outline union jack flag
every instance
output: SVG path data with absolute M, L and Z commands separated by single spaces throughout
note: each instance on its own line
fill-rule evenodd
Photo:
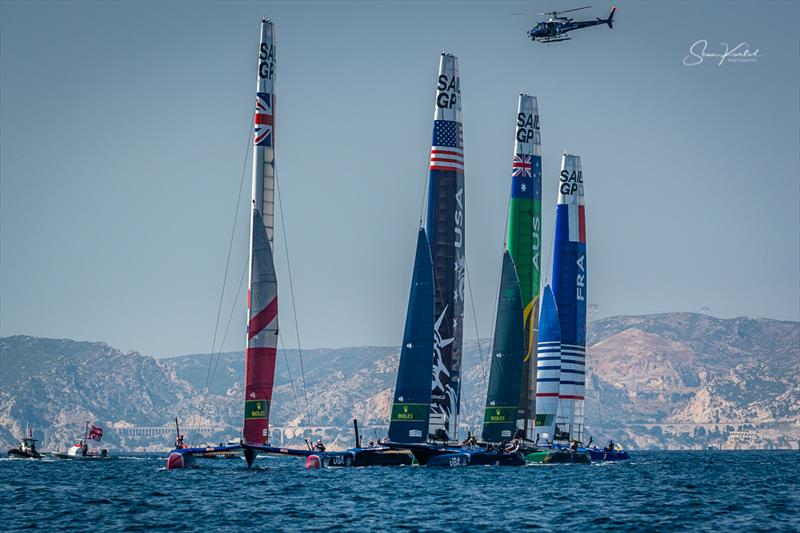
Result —
M 92 424 L 88 434 L 89 439 L 94 440 L 101 441 L 103 434 L 103 429 Z
M 532 177 L 532 156 L 524 154 L 515 154 L 513 160 L 513 177 Z
M 254 145 L 259 146 L 273 146 L 273 126 L 274 122 L 273 115 L 273 106 L 274 102 L 272 94 L 266 93 L 261 93 L 257 93 L 255 116 L 254 121 Z

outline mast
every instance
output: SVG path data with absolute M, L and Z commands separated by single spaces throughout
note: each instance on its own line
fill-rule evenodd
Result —
M 583 409 L 585 385 L 585 366 L 587 275 L 585 215 L 583 180 L 580 156 L 565 153 L 562 158 L 555 228 L 552 286 L 558 311 L 561 336 L 561 359 L 558 412 L 554 437 L 558 440 L 583 440 Z
M 245 384 L 245 406 L 243 430 L 243 442 L 251 444 L 262 444 L 267 441 L 269 413 L 273 389 L 278 330 L 277 283 L 273 259 L 272 242 L 274 223 L 274 114 L 275 100 L 274 96 L 275 48 L 273 22 L 262 19 L 258 59 L 257 90 L 254 121 L 254 145 L 249 264 L 248 313 Z
M 430 409 L 430 433 L 438 438 L 449 438 L 451 432 L 456 435 L 460 400 L 464 297 L 465 249 L 464 153 L 461 114 L 461 94 L 457 57 L 448 53 L 441 54 L 436 88 L 435 107 L 429 175 L 427 226 L 433 264 L 435 285 L 435 338 L 433 353 L 432 391 Z
M 558 411 L 561 362 L 561 336 L 558 311 L 551 287 L 547 285 L 544 289 L 542 297 L 541 313 L 539 321 L 537 351 L 537 380 L 535 429 L 537 442 L 539 435 L 552 441 L 554 434 L 556 416 Z
M 503 256 L 503 262 L 500 288 L 498 298 L 496 321 L 489 380 L 483 426 L 482 439 L 487 442 L 499 442 L 513 437 L 517 426 L 517 407 L 522 383 L 520 379 L 523 369 L 526 346 L 526 341 L 520 285 L 516 268 L 510 254 L 507 250 Z
M 527 439 L 533 438 L 533 422 L 536 404 L 536 362 L 541 266 L 541 143 L 537 97 L 522 93 L 518 99 L 518 103 L 508 220 L 507 247 L 516 266 L 522 297 L 526 344 L 517 422 L 519 428 L 524 428 Z
M 417 241 L 415 261 L 397 377 L 388 433 L 391 441 L 404 443 L 425 442 L 428 434 L 429 416 L 431 396 L 430 370 L 433 347 L 434 312 L 434 289 L 433 268 L 429 243 L 424 229 L 420 227 Z

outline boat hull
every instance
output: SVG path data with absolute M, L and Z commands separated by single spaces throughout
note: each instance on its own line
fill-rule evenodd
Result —
M 483 448 L 464 448 L 456 446 L 436 445 L 427 443 L 421 444 L 411 444 L 389 443 L 388 446 L 395 449 L 409 449 L 418 464 L 424 466 L 469 466 L 476 465 L 509 466 L 523 466 L 525 462 L 523 454 L 518 452 L 512 452 L 488 451 Z
M 606 451 L 602 449 L 597 449 L 590 448 L 585 449 L 593 461 L 614 461 L 629 460 L 630 456 L 627 451 L 623 450 Z
M 177 448 L 172 450 L 167 459 L 167 469 L 170 470 L 194 466 L 196 458 L 209 458 L 226 457 L 230 454 L 236 455 L 242 448 L 239 444 L 234 445 L 188 448 Z
M 24 451 L 14 448 L 8 450 L 7 455 L 12 458 L 29 459 L 41 459 L 42 457 L 41 453 L 35 452 Z
M 518 452 L 501 452 L 467 449 L 463 449 L 455 452 L 437 455 L 430 458 L 427 463 L 427 466 L 432 467 L 489 466 L 521 466 L 525 465 L 525 460 L 522 454 Z
M 374 466 L 405 466 L 413 464 L 413 455 L 408 451 L 398 450 L 382 447 L 376 448 L 356 448 L 340 452 L 327 452 L 320 454 L 325 466 L 338 467 L 351 466 L 355 467 Z
M 590 455 L 586 452 L 567 450 L 569 449 L 546 449 L 528 453 L 525 457 L 526 463 L 547 464 L 588 464 L 592 462 Z
M 59 459 L 78 460 L 106 460 L 110 459 L 110 455 L 95 455 L 95 454 L 83 456 L 81 455 L 73 455 L 66 453 L 54 453 L 53 456 Z

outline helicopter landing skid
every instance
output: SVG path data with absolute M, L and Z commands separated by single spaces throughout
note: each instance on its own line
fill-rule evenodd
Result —
M 543 37 L 538 39 L 539 42 L 544 43 L 560 42 L 561 41 L 571 40 L 571 37 L 570 37 L 566 35 L 559 35 L 561 36 Z

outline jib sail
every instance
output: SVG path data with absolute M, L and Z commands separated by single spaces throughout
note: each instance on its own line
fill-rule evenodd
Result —
M 390 441 L 405 443 L 425 442 L 428 434 L 431 388 L 430 374 L 434 324 L 434 290 L 433 269 L 429 243 L 424 229 L 420 228 L 417 241 L 415 261 L 397 377 L 390 419 L 389 434 Z
M 487 442 L 497 442 L 510 439 L 515 436 L 517 425 L 517 410 L 522 382 L 520 378 L 523 370 L 526 342 L 520 286 L 515 266 L 510 254 L 507 250 L 503 257 L 501 280 L 498 301 L 489 380 L 483 426 L 482 439 Z

